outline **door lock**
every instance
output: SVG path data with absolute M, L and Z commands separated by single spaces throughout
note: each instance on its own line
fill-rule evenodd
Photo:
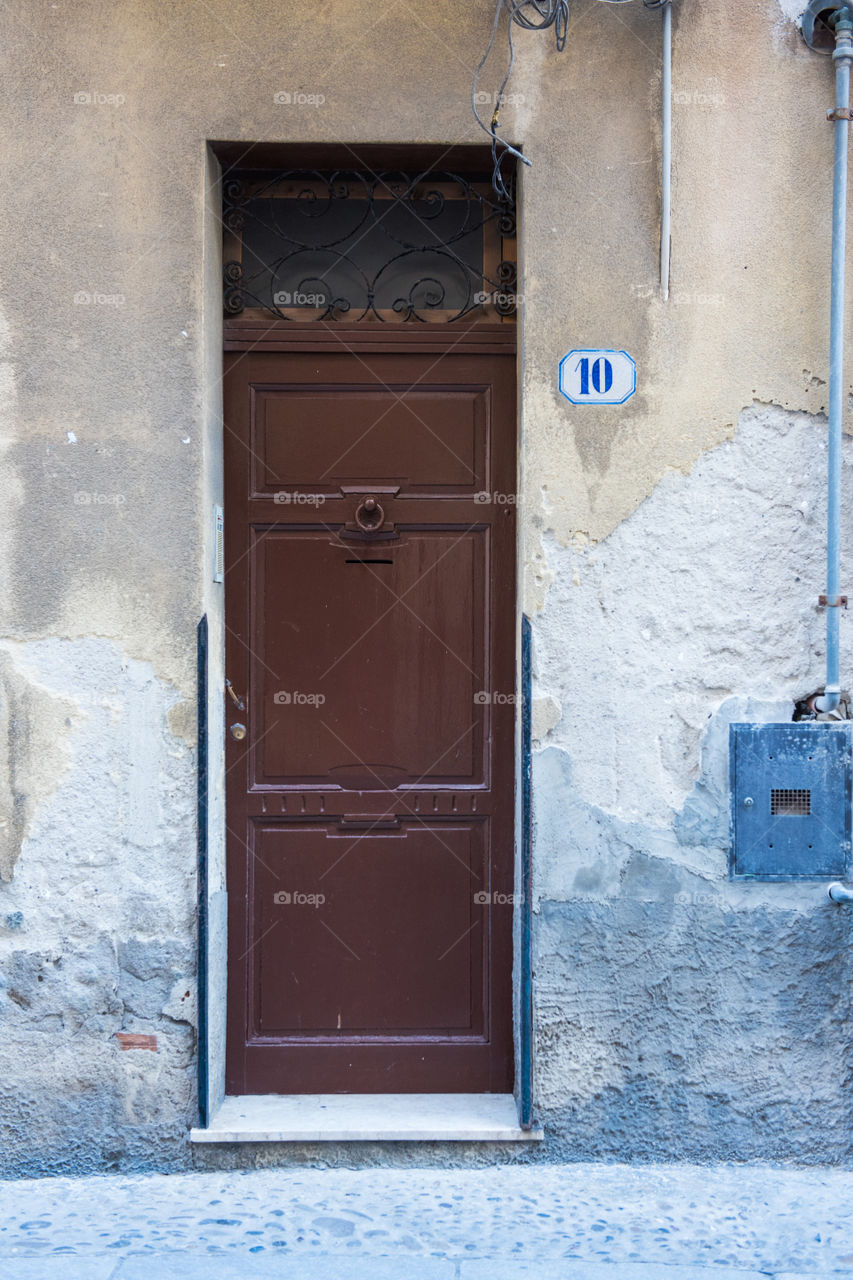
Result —
M 242 723 L 236 722 L 230 726 L 230 733 L 233 739 L 240 741 L 246 738 L 247 730 L 246 726 Z

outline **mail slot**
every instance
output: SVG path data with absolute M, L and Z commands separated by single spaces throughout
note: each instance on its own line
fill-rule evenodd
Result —
M 851 759 L 853 743 L 853 723 L 809 723 L 739 724 L 730 725 L 731 814 L 731 843 L 730 868 L 732 877 L 768 880 L 818 879 L 847 876 L 851 852 Z

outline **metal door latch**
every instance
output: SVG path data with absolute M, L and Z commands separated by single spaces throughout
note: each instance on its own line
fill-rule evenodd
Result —
M 225 686 L 234 703 L 238 710 L 245 710 L 245 703 L 243 699 L 236 694 L 230 681 L 226 677 L 225 682 Z
M 243 698 L 237 695 L 230 681 L 226 677 L 225 686 L 227 691 L 234 703 L 237 709 L 241 711 L 245 710 L 245 703 Z M 229 731 L 232 738 L 238 741 L 245 739 L 247 734 L 247 729 L 245 725 L 239 722 L 235 722 L 230 726 Z

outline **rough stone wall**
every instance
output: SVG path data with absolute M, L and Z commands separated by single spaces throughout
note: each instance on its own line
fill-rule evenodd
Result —
M 726 881 L 724 743 L 728 719 L 789 717 L 793 698 L 820 685 L 822 511 L 831 147 L 824 111 L 831 98 L 831 66 L 802 46 L 791 0 L 675 0 L 673 297 L 658 298 L 659 18 L 641 7 L 580 0 L 562 57 L 545 36 L 520 33 L 505 128 L 535 162 L 522 176 L 522 554 L 536 660 L 537 1097 L 550 1139 L 537 1158 L 591 1155 L 838 1159 L 847 1153 L 846 916 L 826 906 L 823 886 L 733 886 Z M 468 107 L 472 74 L 489 37 L 493 0 L 392 6 L 210 3 L 166 9 L 155 0 L 36 7 L 18 0 L 2 11 L 4 189 L 0 236 L 0 558 L 0 972 L 0 1117 L 4 1173 L 189 1164 L 187 1129 L 195 1119 L 195 631 L 200 613 L 220 610 L 209 576 L 209 517 L 217 494 L 218 336 L 208 140 L 481 143 Z M 625 347 L 640 368 L 638 395 L 623 408 L 574 410 L 556 393 L 556 362 L 573 345 Z M 348 1160 L 358 1152 L 282 1152 L 280 1158 Z M 276 103 L 283 89 L 324 99 L 319 106 Z M 498 87 L 503 51 L 489 60 L 481 88 Z M 157 1050 L 123 1047 L 119 1035 L 156 1036 Z M 222 1161 L 279 1159 L 275 1152 L 226 1153 Z M 495 1158 L 464 1151 L 429 1159 Z
M 3 645 L 13 752 L 24 762 L 14 777 L 25 799 L 38 798 L 38 805 L 20 803 L 23 853 L 3 888 L 0 921 L 0 992 L 3 1032 L 0 1038 L 0 1113 L 4 1173 L 20 1175 L 136 1166 L 159 1167 L 186 1160 L 185 1117 L 191 1113 L 195 1090 L 195 872 L 193 843 L 187 849 L 194 799 L 193 756 L 177 693 L 155 677 L 150 664 L 126 658 L 111 641 L 54 639 Z M 50 796 L 26 791 L 28 776 L 57 779 Z M 156 1049 L 123 1049 L 121 1036 L 155 1036 Z
M 561 1151 L 614 1158 L 768 1158 L 820 1162 L 849 1158 L 853 1133 L 849 1110 L 850 922 L 827 898 L 825 883 L 763 884 L 728 881 L 728 724 L 733 720 L 791 720 L 793 701 L 821 686 L 824 620 L 812 590 L 823 570 L 825 422 L 758 405 L 743 414 L 734 438 L 704 455 L 687 476 L 672 473 L 609 538 L 592 548 L 549 548 L 553 582 L 536 637 L 536 682 L 545 716 L 533 769 L 537 819 L 536 888 L 537 1095 Z M 850 627 L 842 620 L 842 667 L 850 670 Z M 844 491 L 849 494 L 853 453 L 847 446 Z

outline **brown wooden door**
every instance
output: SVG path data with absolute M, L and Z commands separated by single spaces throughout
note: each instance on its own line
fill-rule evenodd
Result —
M 226 355 L 225 408 L 227 675 L 245 710 L 226 699 L 229 931 L 228 1093 L 509 1091 L 513 1083 L 511 1010 L 515 683 L 515 365 L 510 335 L 443 340 L 451 350 L 435 351 L 435 337 L 409 328 L 379 342 L 362 329 L 347 343 L 339 336 L 292 338 L 289 350 L 254 349 Z M 229 734 L 235 722 L 248 728 L 242 741 Z

